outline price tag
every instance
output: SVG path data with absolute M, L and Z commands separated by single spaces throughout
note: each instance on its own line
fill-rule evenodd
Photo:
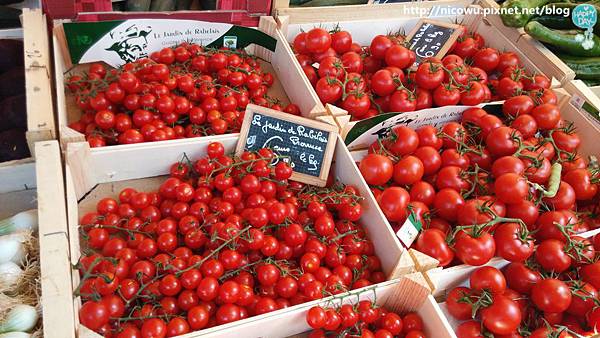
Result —
M 410 49 L 414 51 L 416 55 L 415 65 L 421 64 L 422 60 L 431 57 L 441 58 L 446 54 L 453 44 L 458 38 L 461 32 L 461 28 L 459 25 L 428 19 L 421 19 L 407 36 L 408 45 Z
M 255 105 L 249 104 L 246 109 L 235 154 L 240 155 L 244 150 L 257 151 L 263 148 L 269 148 L 279 155 L 282 161 L 288 162 L 293 170 L 291 179 L 309 184 L 325 187 L 337 139 L 337 127 L 329 124 L 292 115 Z
M 578 109 L 578 110 L 582 108 L 585 102 L 585 99 L 576 94 L 573 94 L 570 100 L 570 104 L 571 104 Z
M 396 233 L 397 236 L 400 240 L 407 248 L 410 247 L 419 234 L 422 228 L 422 224 L 414 218 L 414 214 L 411 212 L 410 216 L 408 217 L 404 223 Z

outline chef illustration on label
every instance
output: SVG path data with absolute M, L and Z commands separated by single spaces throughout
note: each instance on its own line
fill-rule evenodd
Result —
M 396 118 L 392 118 L 388 120 L 381 122 L 381 128 L 371 134 L 376 135 L 379 139 L 383 139 L 387 137 L 391 132 L 393 128 L 397 125 L 407 125 L 416 120 L 411 118 L 400 115 Z
M 115 41 L 107 50 L 116 52 L 123 61 L 128 62 L 133 62 L 141 58 L 147 57 L 147 48 L 148 44 L 147 37 L 150 33 L 152 31 L 150 27 L 139 28 L 135 23 L 124 30 L 118 31 L 113 31 L 109 33 L 110 37 Z

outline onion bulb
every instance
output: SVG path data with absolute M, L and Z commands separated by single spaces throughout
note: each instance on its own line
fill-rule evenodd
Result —
M 32 335 L 28 333 L 24 332 L 7 332 L 9 333 L 0 334 L 0 338 L 31 338 Z
M 10 287 L 17 283 L 23 273 L 23 271 L 18 265 L 11 261 L 3 263 L 0 263 L 0 289 L 3 287 Z
M 20 231 L 35 231 L 38 227 L 38 216 L 37 209 L 32 209 L 18 213 L 11 217 L 0 221 L 0 235 L 5 235 Z
M 17 332 L 24 332 L 29 331 L 34 328 L 37 322 L 39 317 L 37 311 L 33 306 L 22 304 L 18 304 L 11 309 L 6 316 L 3 322 L 0 323 L 0 333 Z
M 26 249 L 24 243 L 28 240 L 28 235 L 23 233 L 11 234 L 13 235 L 0 236 L 0 263 L 13 262 L 17 264 L 22 264 L 25 258 L 26 254 Z

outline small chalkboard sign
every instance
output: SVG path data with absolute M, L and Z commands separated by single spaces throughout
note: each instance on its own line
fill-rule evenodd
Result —
M 337 138 L 337 127 L 332 125 L 284 113 L 255 105 L 249 104 L 246 110 L 235 154 L 240 155 L 244 150 L 257 151 L 262 148 L 269 148 L 280 155 L 288 157 L 283 160 L 289 162 L 294 170 L 291 179 L 318 186 L 325 186 Z
M 431 57 L 441 58 L 446 54 L 453 44 L 458 38 L 461 33 L 461 26 L 454 24 L 428 19 L 421 19 L 407 36 L 408 45 L 410 49 L 414 51 L 416 55 L 415 65 L 421 64 L 422 60 Z

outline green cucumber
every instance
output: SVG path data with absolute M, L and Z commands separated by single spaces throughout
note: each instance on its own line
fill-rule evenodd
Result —
M 573 24 L 572 20 L 568 17 L 553 15 L 543 15 L 531 19 L 531 21 L 538 22 L 547 27 L 553 29 L 564 30 L 577 29 L 577 27 Z
M 600 57 L 580 57 L 563 54 L 556 55 L 575 72 L 578 79 L 587 80 L 600 80 Z
M 535 8 L 543 6 L 550 2 L 549 0 L 506 0 L 501 6 L 503 10 L 500 15 L 504 25 L 511 27 L 523 27 L 536 15 L 533 13 L 529 13 L 529 11 Z
M 600 86 L 600 80 L 597 79 L 591 80 L 582 79 L 583 82 L 589 87 Z
M 568 54 L 576 56 L 600 56 L 600 37 L 593 35 L 593 46 L 588 49 L 584 49 L 581 42 L 576 39 L 577 35 L 583 31 L 576 33 L 554 30 L 547 27 L 536 21 L 531 21 L 525 25 L 525 31 L 534 38 Z

